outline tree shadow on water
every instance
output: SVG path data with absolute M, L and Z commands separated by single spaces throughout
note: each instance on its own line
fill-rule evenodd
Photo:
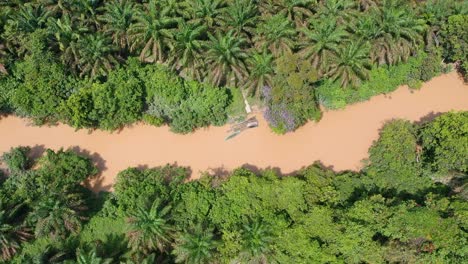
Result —
M 432 121 L 439 116 L 443 114 L 442 112 L 435 112 L 431 111 L 431 112 L 422 117 L 417 121 L 413 122 L 417 125 L 422 125 L 424 124 Z
M 31 147 L 29 152 L 28 154 L 28 158 L 34 161 L 35 160 L 41 157 L 45 153 L 46 149 L 44 145 L 35 145 Z

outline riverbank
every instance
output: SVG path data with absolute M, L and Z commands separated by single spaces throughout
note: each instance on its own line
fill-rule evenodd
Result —
M 361 168 L 361 160 L 367 158 L 367 149 L 378 136 L 378 132 L 384 122 L 393 118 L 402 118 L 415 121 L 431 117 L 439 113 L 454 110 L 468 110 L 468 88 L 454 71 L 435 78 L 422 86 L 421 90 L 413 91 L 404 86 L 389 94 L 376 96 L 368 101 L 349 106 L 344 109 L 324 112 L 322 120 L 317 123 L 309 123 L 294 132 L 283 135 L 276 135 L 269 128 L 261 115 L 257 114 L 260 127 L 246 131 L 229 141 L 224 141 L 228 127 L 212 127 L 200 130 L 188 135 L 181 135 L 170 132 L 168 127 L 156 127 L 140 124 L 113 133 L 102 131 L 89 132 L 85 130 L 76 131 L 65 124 L 49 127 L 36 127 L 28 125 L 28 121 L 14 116 L 3 117 L 0 121 L 0 152 L 4 152 L 15 146 L 22 145 L 36 146 L 36 151 L 46 148 L 58 149 L 71 147 L 92 157 L 102 171 L 98 181 L 92 184 L 95 190 L 110 190 L 118 172 L 130 166 L 159 166 L 169 163 L 190 167 L 193 178 L 198 178 L 204 170 L 219 175 L 242 165 L 258 168 L 274 167 L 284 174 L 291 173 L 318 160 L 336 170 L 357 170 Z

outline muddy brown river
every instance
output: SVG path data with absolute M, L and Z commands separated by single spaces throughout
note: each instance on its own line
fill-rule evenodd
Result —
M 0 152 L 4 152 L 15 146 L 24 145 L 35 147 L 36 152 L 46 148 L 73 148 L 77 151 L 92 157 L 102 171 L 100 178 L 91 186 L 96 190 L 110 190 L 118 172 L 131 166 L 154 167 L 169 163 L 189 167 L 192 172 L 192 178 L 198 178 L 203 171 L 221 174 L 243 165 L 252 168 L 275 168 L 285 174 L 291 173 L 318 160 L 336 170 L 358 170 L 361 166 L 361 161 L 367 157 L 367 150 L 378 136 L 379 130 L 385 121 L 395 118 L 401 118 L 416 121 L 452 110 L 468 110 L 468 88 L 455 72 L 432 79 L 417 91 L 411 91 L 406 87 L 401 87 L 394 92 L 386 95 L 375 96 L 371 100 L 349 106 L 342 110 L 325 112 L 321 121 L 317 123 L 310 122 L 293 133 L 278 136 L 270 130 L 260 114 L 256 114 L 259 121 L 259 127 L 244 132 L 231 140 L 225 141 L 229 126 L 201 129 L 189 135 L 178 135 L 173 133 L 166 127 L 154 127 L 142 124 L 138 124 L 113 133 L 101 131 L 76 130 L 66 125 L 43 127 L 30 126 L 28 120 L 12 116 L 5 117 L 0 120 Z

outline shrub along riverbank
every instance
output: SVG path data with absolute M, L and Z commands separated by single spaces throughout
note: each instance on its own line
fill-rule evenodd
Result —
M 317 163 L 301 170 L 293 176 L 282 177 L 272 170 L 253 172 L 247 169 L 237 169 L 226 178 L 207 176 L 195 181 L 186 182 L 187 169 L 171 165 L 148 169 L 130 168 L 119 173 L 113 193 L 94 194 L 79 184 L 98 173 L 89 159 L 68 151 L 47 151 L 38 159 L 31 159 L 27 147 L 16 148 L 3 155 L 3 161 L 9 170 L 0 180 L 0 238 L 2 243 L 1 260 L 11 263 L 175 263 L 226 263 L 230 262 L 307 263 L 405 263 L 422 262 L 461 263 L 466 259 L 468 195 L 466 182 L 468 135 L 468 112 L 443 114 L 427 124 L 415 124 L 402 120 L 391 121 L 383 127 L 379 138 L 369 150 L 369 162 L 363 171 L 335 173 Z
M 111 130 L 142 120 L 155 125 L 169 124 L 174 132 L 185 133 L 202 126 L 223 124 L 228 118 L 228 114 L 238 114 L 242 100 L 237 89 L 242 89 L 248 95 L 264 102 L 266 118 L 275 132 L 282 133 L 292 131 L 309 120 L 318 120 L 320 116 L 318 103 L 330 108 L 342 108 L 347 104 L 368 99 L 372 95 L 388 92 L 403 84 L 416 88 L 423 82 L 440 73 L 443 62 L 457 63 L 462 71 L 467 68 L 468 55 L 467 32 L 468 14 L 467 2 L 435 0 L 419 1 L 388 0 L 378 1 L 268 1 L 235 0 L 153 1 L 76 1 L 60 3 L 41 1 L 10 1 L 0 6 L 0 111 L 31 118 L 38 124 L 63 121 L 77 128 L 97 128 Z

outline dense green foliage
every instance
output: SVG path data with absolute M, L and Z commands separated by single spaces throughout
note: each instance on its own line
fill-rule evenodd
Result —
M 447 56 L 453 61 L 459 61 L 461 66 L 465 73 L 465 77 L 468 77 L 468 33 L 466 29 L 468 26 L 468 14 L 464 13 L 466 14 L 453 15 L 448 18 L 448 22 L 443 25 L 442 33 L 445 39 L 445 44 Z
M 423 1 L 385 0 L 202 0 L 185 1 L 165 0 L 131 1 L 124 0 L 36 1 L 20 0 L 2 2 L 0 10 L 0 76 L 0 106 L 0 111 L 30 117 L 37 123 L 64 121 L 78 128 L 99 128 L 113 130 L 140 120 L 156 125 L 169 124 L 174 132 L 187 133 L 198 127 L 226 123 L 229 105 L 244 101 L 226 91 L 225 87 L 242 89 L 244 94 L 264 99 L 267 119 L 274 131 L 282 133 L 293 130 L 308 120 L 317 120 L 320 116 L 317 106 L 319 102 L 330 108 L 339 108 L 349 103 L 365 100 L 373 95 L 394 90 L 398 85 L 409 84 L 414 89 L 441 72 L 442 62 L 456 62 L 463 68 L 467 69 L 467 2 L 462 0 L 427 0 Z M 297 67 L 294 71 L 285 64 L 297 61 Z M 272 98 L 265 96 L 265 88 Z
M 464 172 L 468 172 L 468 161 L 467 157 L 468 147 L 468 112 L 463 112 L 461 113 L 450 113 L 439 116 L 434 121 L 423 126 L 421 130 L 421 136 L 426 158 L 428 163 L 434 171 L 445 173 L 452 170 L 458 170 Z
M 119 173 L 113 193 L 101 193 L 96 197 L 79 184 L 97 173 L 90 160 L 68 151 L 46 151 L 41 158 L 32 158 L 30 148 L 15 148 L 2 156 L 9 170 L 0 183 L 0 241 L 2 245 L 1 260 L 11 263 L 464 263 L 468 257 L 466 175 L 466 161 L 468 157 L 466 150 L 466 126 L 467 112 L 442 114 L 433 121 L 420 125 L 401 120 L 391 121 L 383 127 L 379 138 L 369 150 L 369 163 L 363 171 L 335 173 L 317 163 L 302 169 L 293 176 L 281 177 L 273 170 L 264 170 L 257 173 L 241 168 L 233 171 L 229 177 L 223 179 L 208 175 L 196 181 L 186 181 L 188 169 L 171 165 L 146 169 L 130 168 Z M 447 183 L 432 181 L 432 177 L 446 172 L 447 167 L 456 172 Z M 445 150 L 456 143 L 461 146 L 453 153 Z
M 382 127 L 379 140 L 375 142 L 369 150 L 369 157 L 370 165 L 367 171 L 369 176 L 373 178 L 374 183 L 380 188 L 389 191 L 394 190 L 398 192 L 405 192 L 413 194 L 425 189 L 430 185 L 430 179 L 421 175 L 422 171 L 420 159 L 418 151 L 417 138 L 416 132 L 413 126 L 410 122 L 401 120 L 396 120 Z

